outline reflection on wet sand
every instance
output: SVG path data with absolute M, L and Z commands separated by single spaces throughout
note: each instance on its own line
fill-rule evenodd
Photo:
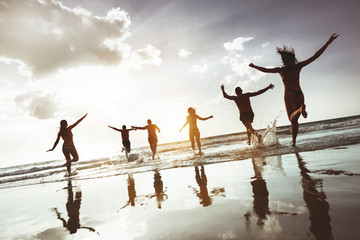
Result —
M 326 200 L 326 195 L 322 188 L 322 179 L 317 179 L 313 178 L 309 175 L 310 171 L 306 166 L 306 164 L 303 160 L 299 153 L 295 153 L 297 159 L 300 172 L 302 178 L 303 198 L 306 204 L 309 211 L 310 217 L 310 230 L 314 235 L 318 239 L 333 239 L 332 235 L 331 226 L 330 224 L 331 220 L 329 214 L 330 207 L 328 202 Z M 316 190 L 320 188 L 320 191 Z
M 87 229 L 92 232 L 96 232 L 98 234 L 95 230 L 94 228 L 89 227 L 81 226 L 80 221 L 80 207 L 81 203 L 82 193 L 80 189 L 76 191 L 75 195 L 75 199 L 74 197 L 73 188 L 71 179 L 69 179 L 67 188 L 68 192 L 68 201 L 67 199 L 66 207 L 69 218 L 67 222 L 61 215 L 61 214 L 56 207 L 52 209 L 56 214 L 58 219 L 62 221 L 63 225 L 63 227 L 68 229 L 70 233 L 71 234 L 72 234 L 76 233 L 78 229 Z
M 135 206 L 136 191 L 135 188 L 135 182 L 132 174 L 128 173 L 128 177 L 127 181 L 128 187 L 127 186 L 128 191 L 128 195 L 129 199 L 126 204 L 122 207 L 120 208 L 122 209 L 130 205 L 133 206 Z
M 213 188 L 210 197 L 207 187 L 207 177 L 205 173 L 205 170 L 203 165 L 201 165 L 201 169 L 200 172 L 198 166 L 195 166 L 195 178 L 197 183 L 199 187 L 199 190 L 193 187 L 189 186 L 191 188 L 192 188 L 195 193 L 199 199 L 201 205 L 205 206 L 204 207 L 208 206 L 212 204 L 212 199 L 211 196 L 212 196 L 216 196 L 216 195 L 225 197 L 225 189 L 223 188 Z
M 252 158 L 252 161 L 254 173 L 254 177 L 250 178 L 253 179 L 250 183 L 252 187 L 253 197 L 253 212 L 257 217 L 258 219 L 256 223 L 262 230 L 267 220 L 269 215 L 286 215 L 293 216 L 298 214 L 296 213 L 279 211 L 275 210 L 270 210 L 269 205 L 269 193 L 266 182 L 263 178 L 264 165 L 268 165 L 267 164 L 264 158 Z M 247 211 L 244 216 L 246 219 L 245 223 L 248 230 L 250 226 L 252 214 L 251 211 Z M 281 158 L 277 158 L 277 164 L 276 168 L 281 172 L 285 174 L 283 170 Z
M 250 182 L 252 186 L 253 198 L 253 210 L 255 214 L 256 214 L 258 218 L 257 223 L 258 226 L 263 227 L 267 219 L 267 215 L 271 213 L 269 209 L 269 193 L 267 189 L 266 181 L 262 178 L 263 166 L 266 164 L 263 158 L 255 159 L 253 157 L 252 162 L 255 176 L 251 179 L 255 179 Z M 250 224 L 251 213 L 247 212 L 245 215 L 247 225 Z
M 161 178 L 160 172 L 156 169 L 154 175 L 154 186 L 157 203 L 158 208 L 161 209 L 161 205 L 162 201 L 165 201 L 168 197 L 165 193 L 163 189 L 163 182 Z

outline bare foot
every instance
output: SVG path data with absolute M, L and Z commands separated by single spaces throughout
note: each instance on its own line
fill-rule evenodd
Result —
M 308 115 L 306 111 L 306 106 L 304 103 L 301 107 L 301 113 L 304 118 L 307 118 L 307 114 Z
M 262 141 L 262 136 L 259 134 L 257 134 L 258 140 L 260 144 Z
M 251 145 L 251 140 L 252 139 L 248 138 L 248 143 L 247 141 L 248 145 Z

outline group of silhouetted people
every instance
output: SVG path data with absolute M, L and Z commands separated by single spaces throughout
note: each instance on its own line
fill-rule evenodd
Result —
M 277 52 L 281 57 L 283 66 L 274 68 L 264 68 L 250 63 L 249 66 L 265 73 L 279 73 L 283 81 L 285 93 L 284 96 L 285 105 L 289 121 L 291 122 L 292 141 L 292 145 L 295 146 L 299 127 L 298 120 L 301 114 L 305 119 L 307 116 L 306 107 L 303 93 L 300 86 L 300 73 L 301 69 L 309 64 L 319 57 L 325 50 L 339 35 L 335 33 L 330 36 L 328 41 L 311 57 L 304 61 L 300 62 L 296 59 L 294 49 L 285 46 L 282 48 L 277 48 Z M 254 97 L 274 88 L 273 83 L 257 92 L 243 93 L 240 87 L 235 88 L 236 96 L 231 96 L 226 93 L 224 89 L 224 85 L 220 85 L 224 98 L 235 101 L 240 113 L 240 120 L 246 128 L 249 146 L 251 143 L 251 135 L 256 135 L 260 143 L 262 137 L 253 129 L 252 124 L 254 116 L 250 101 L 250 97 Z M 71 162 L 77 162 L 79 157 L 73 142 L 73 135 L 71 130 L 87 116 L 86 114 L 72 125 L 68 126 L 67 121 L 63 119 L 60 123 L 60 130 L 53 147 L 50 151 L 54 150 L 58 143 L 61 137 L 64 141 L 62 150 L 66 160 L 67 172 L 71 174 Z M 125 125 L 120 129 L 113 127 L 107 126 L 117 131 L 121 132 L 122 137 L 123 149 L 126 153 L 126 158 L 130 152 L 131 148 L 129 137 L 129 131 L 139 129 L 148 131 L 148 140 L 152 153 L 152 158 L 155 158 L 158 139 L 157 140 L 156 130 L 160 133 L 160 128 L 149 119 L 146 126 L 142 127 L 136 127 L 132 126 L 131 129 L 127 129 Z M 205 118 L 198 116 L 194 108 L 190 107 L 188 110 L 189 115 L 187 116 L 186 121 L 179 132 L 189 123 L 189 137 L 193 151 L 195 151 L 195 140 L 197 144 L 200 155 L 201 153 L 200 132 L 197 126 L 197 119 L 202 120 L 207 120 L 214 117 L 212 115 Z

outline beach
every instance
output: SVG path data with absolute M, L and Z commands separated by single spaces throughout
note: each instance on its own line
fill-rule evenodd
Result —
M 64 177 L 65 167 L 59 168 L 59 162 L 52 162 L 27 166 L 2 169 L 0 188 L 1 209 L 0 228 L 0 239 L 358 239 L 360 234 L 359 224 L 360 206 L 360 141 L 359 117 L 310 124 L 299 127 L 304 131 L 299 134 L 298 148 L 289 147 L 288 128 L 274 128 L 272 139 L 264 141 L 270 144 L 255 149 L 245 145 L 245 134 L 238 134 L 202 139 L 205 154 L 200 156 L 192 154 L 188 142 L 159 146 L 159 158 L 154 161 L 149 160 L 148 148 L 138 150 L 135 161 L 124 162 L 121 153 L 109 159 L 100 159 L 73 165 L 78 174 L 70 178 Z

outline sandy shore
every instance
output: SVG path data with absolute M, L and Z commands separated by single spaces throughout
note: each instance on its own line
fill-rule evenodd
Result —
M 360 145 L 351 145 L 345 147 L 341 147 L 309 152 L 221 163 L 179 168 L 88 180 L 74 180 L 20 187 L 1 189 L 0 200 L 1 200 L 0 239 L 333 239 L 358 239 L 360 235 L 359 223 L 360 207 L 360 164 L 358 160 L 360 153 Z

